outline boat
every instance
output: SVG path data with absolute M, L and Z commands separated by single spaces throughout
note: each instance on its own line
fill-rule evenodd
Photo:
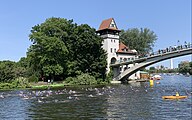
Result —
M 156 84 L 160 84 L 160 82 L 156 82 Z
M 187 96 L 162 96 L 163 99 L 183 99 L 187 98 Z
M 161 76 L 159 75 L 155 75 L 151 78 L 154 80 L 160 80 L 161 78 Z

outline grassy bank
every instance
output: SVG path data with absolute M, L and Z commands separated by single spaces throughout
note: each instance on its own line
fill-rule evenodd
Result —
M 55 82 L 53 84 L 45 82 L 37 82 L 35 83 L 30 83 L 26 86 L 21 86 L 15 85 L 11 83 L 0 83 L 0 90 L 12 90 L 27 89 L 46 89 L 55 88 L 70 87 L 75 87 L 90 86 L 104 86 L 109 84 L 102 84 L 86 85 L 78 85 L 66 83 L 59 82 L 61 83 Z
M 88 74 L 84 73 L 80 75 L 79 75 L 76 77 L 69 77 L 67 78 L 63 81 L 51 83 L 45 82 L 34 82 L 37 80 L 33 80 L 36 78 L 23 78 L 21 77 L 8 83 L 0 83 L 0 90 L 19 89 L 42 89 L 55 88 L 67 86 L 71 86 L 75 87 L 80 86 L 97 86 L 106 85 L 110 83 L 108 79 L 108 81 L 103 81 L 103 79 L 97 79 L 96 81 L 96 78 Z
M 29 86 L 31 86 L 31 89 L 41 89 L 54 88 L 62 87 L 67 86 L 65 84 L 61 83 L 56 83 L 50 84 L 46 82 L 44 84 L 34 83 L 33 83 Z M 41 83 L 42 83 L 42 82 L 41 81 Z

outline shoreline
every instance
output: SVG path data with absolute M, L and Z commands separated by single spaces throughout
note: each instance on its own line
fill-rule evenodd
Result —
M 70 87 L 76 87 L 91 86 L 99 86 L 108 85 L 111 83 L 107 84 L 102 84 L 88 85 L 75 85 L 71 84 L 61 83 L 54 82 L 53 84 L 46 82 L 39 82 L 37 83 L 30 83 L 30 87 L 24 88 L 14 88 L 10 89 L 12 88 L 8 89 L 0 89 L 0 91 L 4 91 L 15 90 L 28 90 L 32 89 L 30 90 L 37 89 L 46 89 L 55 88 Z

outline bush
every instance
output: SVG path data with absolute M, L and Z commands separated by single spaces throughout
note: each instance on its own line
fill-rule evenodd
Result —
M 110 71 L 107 75 L 105 82 L 110 83 L 110 81 L 112 81 L 114 73 L 113 75 L 113 71 L 111 67 L 110 70 Z
M 110 83 L 111 82 L 106 79 L 104 80 L 100 78 L 97 79 L 97 84 L 101 85 L 105 85 Z
M 0 83 L 0 89 L 10 89 L 12 87 L 11 83 Z
M 20 77 L 18 78 L 11 83 L 17 88 L 29 88 L 30 87 L 29 83 L 27 79 L 22 77 Z
M 8 89 L 21 88 L 29 88 L 30 87 L 29 83 L 26 78 L 20 77 L 15 80 L 9 83 L 0 83 L 0 89 Z
M 33 75 L 29 77 L 28 80 L 30 82 L 38 82 L 38 77 L 37 77 L 34 75 Z
M 71 77 L 67 77 L 64 82 L 65 83 L 69 83 L 75 79 L 76 78 Z
M 76 76 L 78 77 L 71 78 L 73 77 L 69 77 L 63 82 L 68 83 L 74 85 L 93 85 L 97 84 L 97 82 L 95 78 L 95 77 L 92 76 L 86 73 L 81 73 L 83 74 Z

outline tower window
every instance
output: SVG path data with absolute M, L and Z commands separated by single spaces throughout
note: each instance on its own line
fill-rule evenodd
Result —
M 120 62 L 122 62 L 122 57 L 120 57 Z
M 113 42 L 112 38 L 111 41 L 112 42 Z
M 112 52 L 112 47 L 111 49 L 111 54 Z
M 116 48 L 114 48 L 114 52 L 116 52 Z
M 115 24 L 111 24 L 111 27 L 115 27 Z
M 115 44 L 115 39 L 114 42 Z

